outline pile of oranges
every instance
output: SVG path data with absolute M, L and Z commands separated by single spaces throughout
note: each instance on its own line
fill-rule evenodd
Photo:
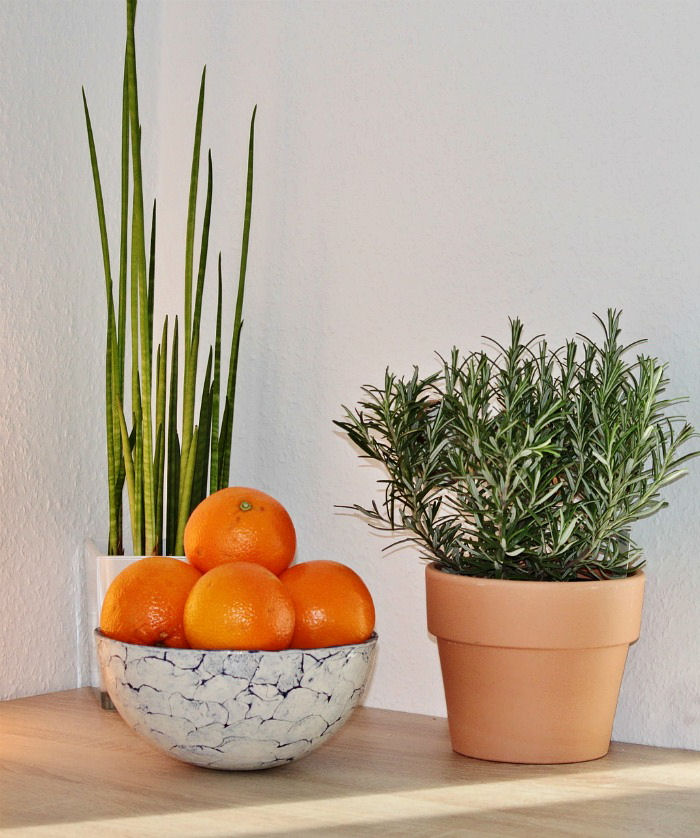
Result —
M 258 490 L 232 486 L 209 495 L 192 512 L 183 535 L 187 562 L 171 557 L 152 556 L 137 560 L 118 574 L 106 592 L 99 625 L 105 635 L 128 643 L 186 648 L 279 650 L 289 648 L 307 649 L 365 642 L 373 632 L 375 616 L 372 598 L 362 579 L 349 566 L 326 560 L 304 562 L 290 566 L 296 551 L 296 534 L 290 515 L 277 500 Z

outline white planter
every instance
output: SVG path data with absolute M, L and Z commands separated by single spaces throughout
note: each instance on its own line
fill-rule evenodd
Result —
M 106 556 L 94 540 L 89 539 L 85 541 L 84 554 L 84 572 L 85 584 L 84 613 L 84 625 L 87 636 L 88 660 L 86 676 L 89 686 L 99 687 L 102 694 L 107 695 L 101 680 L 100 670 L 93 635 L 93 630 L 99 626 L 100 614 L 105 594 L 112 580 L 127 566 L 140 558 L 136 556 Z
M 99 625 L 103 600 L 109 586 L 115 577 L 126 567 L 143 556 L 113 556 L 105 554 L 105 546 L 100 547 L 93 539 L 86 539 L 84 547 L 83 567 L 85 580 L 82 613 L 79 618 L 79 634 L 83 652 L 83 672 L 81 684 L 100 688 L 103 706 L 112 707 L 102 681 L 93 632 Z M 177 556 L 179 560 L 186 561 L 185 556 Z

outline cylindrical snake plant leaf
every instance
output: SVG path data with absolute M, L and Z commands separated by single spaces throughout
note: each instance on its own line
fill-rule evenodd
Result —
M 178 411 L 178 320 L 177 315 L 174 322 L 170 379 L 170 387 L 168 411 L 167 495 L 166 514 L 166 550 L 170 555 L 174 554 L 177 535 L 178 513 L 179 509 L 180 461 L 180 444 L 177 425 Z
M 184 530 L 189 514 L 191 499 L 191 492 L 194 474 L 198 433 L 198 427 L 195 426 L 188 452 L 181 465 L 182 479 L 184 490 L 181 494 L 180 499 L 180 506 L 178 514 L 178 521 L 177 532 L 174 555 L 184 555 Z
M 193 335 L 195 326 L 198 322 L 195 302 L 194 317 L 192 310 L 192 293 L 195 223 L 204 100 L 206 71 L 206 66 L 202 73 L 196 119 L 188 209 L 186 242 L 185 287 L 185 322 L 182 409 L 182 451 L 188 451 L 194 426 L 196 380 L 199 333 L 198 327 L 196 342 Z M 210 216 L 211 196 L 211 165 L 209 171 L 210 178 L 207 187 L 208 212 Z M 206 216 L 202 234 L 202 242 L 208 242 L 208 228 L 209 222 Z M 182 507 L 182 494 L 185 488 L 181 482 L 180 491 L 180 507 Z M 203 255 L 206 264 L 206 246 Z M 200 250 L 200 270 L 202 253 Z M 200 283 L 198 278 L 198 292 Z
M 237 370 L 241 331 L 243 322 L 242 315 L 252 210 L 254 158 L 254 131 L 257 106 L 254 107 L 251 119 L 249 136 L 245 209 L 236 308 L 230 355 L 226 405 L 229 409 L 230 415 L 225 435 L 222 433 L 219 446 L 221 462 L 219 487 L 228 486 L 231 451 Z
M 212 387 L 211 426 L 210 443 L 210 466 L 209 493 L 211 494 L 217 491 L 219 487 L 219 419 L 221 378 L 220 371 L 221 345 L 222 310 L 223 301 L 222 284 L 222 272 L 221 253 L 219 253 L 218 262 L 217 308 L 214 353 L 214 369 Z
M 104 272 L 107 313 L 107 343 L 106 347 L 105 408 L 107 447 L 109 518 L 108 549 L 109 554 L 116 554 L 120 548 L 121 542 L 120 519 L 121 493 L 117 491 L 121 457 L 120 433 L 119 428 L 115 426 L 114 393 L 119 392 L 118 381 L 114 382 L 114 377 L 119 350 L 118 336 L 115 318 L 112 276 L 103 197 L 95 144 L 86 97 L 83 89 L 83 101 L 94 187 L 97 207 Z
M 147 268 L 145 248 L 145 230 L 141 157 L 141 131 L 139 117 L 134 29 L 136 2 L 132 0 L 127 0 L 128 17 L 127 40 L 127 85 L 128 91 L 134 192 L 133 197 L 132 228 L 132 242 L 134 250 L 132 264 L 136 269 L 136 284 L 138 292 L 142 428 L 142 454 L 145 554 L 152 554 L 155 544 L 155 500 L 153 488 L 153 442 L 151 400 L 151 362 L 147 278 Z
M 196 457 L 189 513 L 207 495 L 207 483 L 209 459 L 209 450 L 211 427 L 212 399 L 211 379 L 212 367 L 212 351 L 210 350 L 200 402 L 199 427 L 198 443 L 196 450 Z

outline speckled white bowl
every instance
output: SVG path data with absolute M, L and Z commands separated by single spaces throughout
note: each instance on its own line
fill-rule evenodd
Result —
M 329 739 L 348 719 L 364 692 L 376 646 L 377 634 L 361 644 L 307 650 L 257 651 L 193 650 L 133 645 L 105 637 L 97 628 L 95 632 L 98 656 L 106 689 L 123 719 L 153 744 L 179 760 L 214 769 L 243 770 L 269 768 L 301 758 Z

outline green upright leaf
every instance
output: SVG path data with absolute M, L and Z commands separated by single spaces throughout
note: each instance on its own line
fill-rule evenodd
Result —
M 218 487 L 219 489 L 228 487 L 229 479 L 230 445 L 231 436 L 232 414 L 231 404 L 228 396 L 225 396 L 220 435 L 219 448 L 220 455 L 219 460 Z
M 127 289 L 128 257 L 129 175 L 130 171 L 129 152 L 130 141 L 127 72 L 125 52 L 122 95 L 121 166 L 121 201 L 120 234 L 119 287 L 118 322 L 118 357 L 119 385 L 117 389 L 121 400 L 124 396 L 126 334 Z
M 154 459 L 154 485 L 156 504 L 155 549 L 158 553 L 162 553 L 163 547 L 164 488 L 165 475 L 166 421 L 167 362 L 168 340 L 168 319 L 166 315 L 164 323 L 161 340 L 157 354 L 156 425 L 156 449 Z
M 190 428 L 193 422 L 195 403 L 195 396 L 201 322 L 201 315 L 203 292 L 206 268 L 211 210 L 213 180 L 211 155 L 208 155 L 208 172 L 206 201 L 202 232 L 198 276 L 189 350 L 186 354 L 187 359 L 185 369 L 183 392 L 183 429 Z M 200 448 L 206 438 L 207 452 L 209 443 L 209 426 L 205 434 L 200 424 Z M 199 486 L 196 484 L 193 490 L 195 495 L 199 495 Z M 185 444 L 185 436 L 183 431 L 183 448 Z M 206 390 L 208 392 L 208 384 Z
M 197 360 L 196 353 L 193 359 L 192 290 L 196 209 L 202 126 L 206 74 L 206 66 L 202 73 L 196 119 L 188 208 L 186 242 L 185 275 L 185 319 L 182 424 L 182 452 L 189 451 L 193 431 Z M 179 506 L 182 508 L 184 484 L 181 484 Z
M 209 493 L 211 494 L 217 491 L 219 487 L 219 419 L 221 378 L 220 369 L 221 345 L 222 306 L 223 306 L 221 253 L 219 253 L 218 262 L 218 280 L 216 325 L 214 355 L 214 372 L 212 386 L 211 431 L 211 441 Z
M 83 90 L 83 101 L 97 209 L 103 260 L 107 309 L 107 339 L 106 356 L 105 405 L 108 471 L 109 520 L 108 551 L 111 555 L 117 553 L 121 540 L 120 518 L 121 494 L 117 492 L 117 483 L 116 476 L 120 467 L 121 457 L 120 434 L 114 423 L 114 392 L 119 393 L 118 381 L 114 381 L 115 360 L 119 355 L 118 335 L 115 320 L 113 290 L 108 239 L 101 183 L 94 139 L 89 112 L 85 95 Z
M 200 403 L 199 430 L 190 505 L 190 512 L 207 494 L 208 461 L 211 427 L 212 403 L 211 377 L 212 367 L 212 353 L 210 349 Z
M 152 357 L 153 343 L 153 322 L 155 291 L 155 260 L 156 248 L 156 202 L 154 198 L 152 212 L 150 246 L 150 252 L 148 266 L 148 281 L 147 285 L 148 315 L 149 357 Z
M 236 385 L 238 358 L 241 334 L 243 324 L 242 315 L 252 211 L 254 161 L 254 131 L 257 106 L 253 110 L 250 124 L 248 154 L 246 196 L 240 265 L 236 308 L 229 363 L 228 381 L 226 398 L 229 414 L 225 436 L 222 429 L 220 445 L 221 466 L 220 471 L 220 487 L 227 486 L 229 477 Z
M 107 395 L 106 406 L 106 417 L 108 481 L 109 518 L 108 555 L 114 555 L 118 553 L 119 531 L 119 510 L 116 496 L 117 488 L 117 473 L 119 469 L 117 457 L 114 423 L 114 414 L 115 384 L 113 380 L 114 355 L 115 351 L 113 330 L 108 329 L 107 338 L 106 363 L 105 362 L 106 376 L 105 386 Z
M 137 508 L 138 501 L 137 496 L 137 490 L 135 470 L 131 441 L 127 429 L 121 402 L 118 406 L 118 412 L 124 457 L 126 481 L 127 485 L 130 509 L 132 510 L 132 537 L 135 556 L 140 554 L 140 533 L 136 525 L 136 521 L 133 515 L 133 510 Z
M 165 425 L 167 382 L 167 363 L 168 341 L 168 318 L 166 314 L 163 326 L 160 344 L 158 348 L 156 370 L 157 370 L 156 399 L 156 426 Z
M 203 221 L 201 238 L 200 253 L 194 310 L 192 324 L 192 355 L 197 356 L 201 319 L 202 303 L 208 251 L 213 185 L 213 173 L 211 151 L 208 155 L 207 191 L 205 205 L 205 213 Z
M 146 550 L 144 532 L 144 505 L 143 430 L 142 411 L 140 397 L 140 392 L 138 390 L 136 408 L 133 416 L 134 434 L 133 452 L 134 474 L 134 503 L 130 508 L 130 513 L 132 529 L 134 555 L 147 555 Z M 140 379 L 137 372 L 137 378 L 140 387 Z
M 189 346 L 192 312 L 192 291 L 196 205 L 197 198 L 202 126 L 206 73 L 206 67 L 204 67 L 201 78 L 196 120 L 190 183 L 187 223 L 185 269 L 185 345 Z
M 182 474 L 182 481 L 184 489 L 180 497 L 180 506 L 178 513 L 177 533 L 175 547 L 175 555 L 184 555 L 184 530 L 188 519 L 191 506 L 191 497 L 196 457 L 196 452 L 198 433 L 198 428 L 195 427 L 188 452 L 181 466 Z
M 155 537 L 153 553 L 157 555 L 163 555 L 163 488 L 165 457 L 165 432 L 164 425 L 158 424 L 156 432 L 156 442 L 154 460 L 154 479 L 156 503 L 156 514 Z
M 151 555 L 155 546 L 155 503 L 153 479 L 153 441 L 151 399 L 151 367 L 150 334 L 145 243 L 145 227 L 143 201 L 143 188 L 141 164 L 141 131 L 139 119 L 134 29 L 136 0 L 127 0 L 128 19 L 127 36 L 127 83 L 129 102 L 133 179 L 134 185 L 132 224 L 132 265 L 136 271 L 136 283 L 138 295 L 140 346 L 141 404 L 142 417 L 143 507 L 144 520 L 145 552 Z
M 91 165 L 97 208 L 103 262 L 103 266 L 108 307 L 109 322 L 114 323 L 114 310 L 112 280 L 108 237 L 99 169 L 89 111 L 84 90 L 82 91 L 83 101 L 87 132 Z
M 178 406 L 178 320 L 176 316 L 174 325 L 173 336 L 168 413 L 168 445 L 167 468 L 167 500 L 166 523 L 166 552 L 170 555 L 174 555 L 177 533 L 177 527 L 180 492 L 180 445 L 177 426 Z

